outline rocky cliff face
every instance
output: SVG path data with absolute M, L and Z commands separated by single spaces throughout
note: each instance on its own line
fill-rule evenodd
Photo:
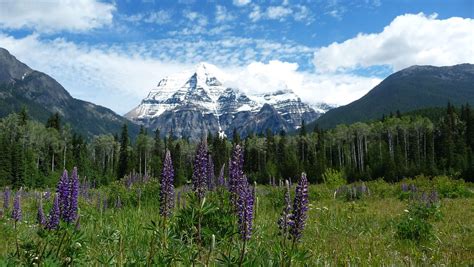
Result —
M 201 62 L 193 71 L 184 72 L 164 78 L 158 84 L 138 106 L 125 115 L 129 119 L 153 129 L 159 128 L 164 135 L 172 132 L 175 136 L 196 139 L 200 138 L 209 132 L 213 133 L 220 132 L 229 136 L 235 128 L 241 135 L 246 135 L 251 132 L 256 133 L 264 131 L 268 128 L 276 132 L 282 130 L 288 131 L 298 128 L 303 120 L 310 122 L 315 120 L 320 114 L 322 110 L 317 110 L 302 102 L 300 98 L 289 89 L 279 90 L 269 94 L 253 95 L 247 95 L 238 89 L 224 86 L 215 74 L 219 72 L 215 66 Z

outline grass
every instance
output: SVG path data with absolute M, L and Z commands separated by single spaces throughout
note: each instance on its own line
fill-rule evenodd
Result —
M 308 219 L 302 240 L 298 248 L 306 253 L 302 259 L 293 263 L 297 266 L 305 263 L 311 265 L 351 265 L 370 266 L 393 265 L 474 265 L 474 197 L 454 198 L 442 198 L 440 202 L 441 219 L 433 222 L 435 238 L 421 242 L 399 239 L 396 235 L 396 224 L 407 208 L 408 200 L 400 200 L 397 196 L 399 184 L 394 185 L 369 183 L 367 187 L 372 188 L 371 195 L 355 201 L 347 201 L 343 199 L 334 199 L 332 193 L 325 185 L 310 185 L 310 207 Z M 80 203 L 81 225 L 80 235 L 74 245 L 80 244 L 76 255 L 77 265 L 91 265 L 114 264 L 121 265 L 146 264 L 150 249 L 150 243 L 155 236 L 147 229 L 151 221 L 160 222 L 158 196 L 144 195 L 140 205 L 124 203 L 121 209 L 111 208 L 99 212 L 94 198 L 89 202 L 82 199 Z M 252 238 L 248 245 L 247 260 L 246 265 L 282 266 L 277 257 L 278 248 L 281 243 L 276 222 L 281 211 L 281 198 L 283 189 L 263 186 L 257 188 L 258 204 Z M 24 217 L 17 230 L 13 230 L 13 222 L 6 213 L 0 221 L 0 264 L 16 263 L 15 248 L 16 232 L 22 247 L 41 239 L 38 234 L 38 226 L 34 223 L 36 216 L 36 202 L 33 197 L 24 197 L 22 204 Z M 238 251 L 238 239 L 234 236 L 229 239 L 217 237 L 216 249 L 211 250 L 206 243 L 197 248 L 201 265 L 209 264 L 214 267 L 234 245 Z M 197 245 L 182 243 L 177 236 L 173 242 L 171 235 L 169 246 L 173 247 L 168 254 L 176 254 L 176 258 L 187 257 L 193 253 L 189 247 Z M 164 244 L 155 240 L 156 250 L 162 250 Z M 174 261 L 173 265 L 179 266 L 188 264 L 184 261 Z M 64 258 L 59 257 L 55 263 L 64 262 Z M 45 204 L 45 212 L 49 211 L 49 204 Z M 155 263 L 160 261 L 158 254 Z M 232 256 L 238 252 L 229 252 Z

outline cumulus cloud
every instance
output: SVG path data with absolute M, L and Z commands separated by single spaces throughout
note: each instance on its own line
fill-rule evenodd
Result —
M 15 38 L 5 34 L 0 34 L 0 46 L 8 49 L 11 53 L 34 69 L 47 73 L 57 80 L 75 97 L 108 107 L 122 114 L 127 112 L 139 103 L 157 83 L 161 79 L 168 75 L 193 68 L 198 61 L 210 60 L 221 68 L 219 78 L 227 85 L 237 87 L 248 93 L 263 93 L 288 88 L 292 89 L 305 101 L 313 104 L 324 102 L 335 104 L 345 104 L 363 95 L 380 80 L 376 78 L 368 78 L 351 75 L 328 75 L 316 74 L 299 70 L 298 64 L 274 59 L 265 63 L 254 60 L 260 52 L 249 47 L 260 46 L 273 49 L 296 53 L 297 49 L 291 46 L 257 43 L 251 40 L 239 39 L 217 44 L 202 43 L 202 46 L 212 47 L 214 57 L 203 55 L 203 58 L 195 57 L 201 46 L 196 47 L 189 43 L 176 48 L 184 52 L 178 57 L 165 56 L 159 51 L 155 56 L 149 53 L 158 47 L 173 47 L 172 43 L 151 44 L 144 46 L 132 45 L 125 47 L 89 46 L 85 44 L 75 44 L 64 39 L 44 40 L 35 34 L 22 38 Z M 231 57 L 226 47 L 236 46 L 247 46 L 242 55 L 248 55 L 248 63 Z M 179 61 L 180 57 L 188 61 Z
M 317 49 L 314 55 L 313 63 L 319 72 L 329 72 L 346 71 L 373 66 L 385 65 L 390 67 L 395 71 L 413 65 L 421 65 L 425 64 L 438 66 L 460 64 L 458 63 L 474 62 L 474 19 L 467 18 L 453 17 L 446 19 L 438 19 L 436 14 L 428 16 L 422 13 L 417 14 L 407 14 L 396 17 L 382 32 L 369 34 L 361 33 L 356 36 L 341 43 L 334 43 L 328 46 Z
M 17 0 L 13 1 L 2 1 L 0 15 L 0 26 L 9 29 L 15 29 L 28 28 L 40 32 L 72 31 L 76 32 L 86 31 L 106 25 L 110 24 L 113 19 L 113 12 L 117 9 L 113 4 L 100 2 L 96 0 L 85 0 L 69 1 L 65 0 L 55 1 L 40 1 Z
M 108 107 L 119 113 L 125 113 L 135 106 L 162 77 L 192 66 L 188 65 L 150 58 L 139 52 L 130 51 L 126 52 L 110 47 L 90 47 L 86 45 L 78 45 L 62 39 L 57 39 L 50 41 L 43 41 L 36 35 L 31 35 L 21 39 L 17 39 L 0 33 L 0 46 L 5 48 L 20 60 L 34 69 L 47 73 L 59 82 L 75 97 Z
M 250 3 L 252 1 L 250 0 L 233 0 L 233 4 L 237 6 L 244 6 Z
M 227 74 L 224 78 L 224 84 L 233 87 L 239 88 L 249 94 L 260 94 L 272 92 L 282 89 L 292 89 L 303 101 L 314 105 L 320 103 L 326 103 L 338 105 L 343 105 L 358 99 L 364 95 L 382 80 L 377 77 L 366 77 L 349 74 L 317 74 L 299 70 L 298 64 L 294 63 L 272 60 L 267 63 L 257 62 L 253 62 L 243 68 L 226 69 Z

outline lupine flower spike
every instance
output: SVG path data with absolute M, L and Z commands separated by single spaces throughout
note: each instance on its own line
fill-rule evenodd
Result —
M 174 207 L 174 173 L 172 161 L 170 152 L 168 149 L 166 152 L 161 178 L 160 197 L 160 214 L 165 217 L 169 217 Z
M 208 181 L 209 181 L 208 177 L 209 173 L 208 162 L 208 151 L 206 142 L 202 141 L 198 146 L 195 157 L 194 161 L 192 178 L 193 190 L 195 192 L 199 199 L 202 199 L 208 187 Z
M 22 218 L 21 199 L 20 201 L 21 195 L 21 188 L 16 194 L 14 199 L 12 215 L 12 219 L 16 222 L 20 221 Z
M 251 238 L 252 230 L 253 212 L 254 204 L 254 200 L 251 188 L 245 175 L 238 186 L 237 212 L 238 217 L 239 229 L 242 240 L 248 240 Z
M 229 190 L 231 194 L 231 201 L 235 206 L 236 202 L 238 194 L 238 188 L 241 183 L 244 176 L 243 171 L 243 153 L 242 148 L 238 145 L 236 145 L 233 150 L 232 157 L 230 161 L 229 168 Z
M 79 185 L 79 178 L 77 173 L 77 169 L 78 168 L 74 167 L 71 177 L 70 182 L 70 188 L 69 203 L 68 207 L 67 216 L 64 220 L 69 223 L 73 223 L 76 221 L 78 214 L 78 207 Z
M 39 206 L 38 204 L 37 219 L 37 223 L 42 226 L 45 226 L 46 224 L 46 217 L 45 217 L 42 203 L 42 199 L 40 197 Z
M 291 207 L 290 192 L 290 188 L 288 180 L 285 180 L 285 195 L 284 197 L 285 205 L 282 211 L 280 218 L 279 218 L 277 223 L 279 228 L 280 234 L 284 236 L 284 239 L 289 238 L 288 234 L 290 226 L 292 225 L 291 214 Z
M 48 216 L 47 229 L 52 230 L 58 229 L 60 220 L 60 209 L 59 198 L 58 194 L 56 194 L 53 201 L 53 205 Z
M 68 175 L 67 170 L 64 170 L 63 175 L 61 176 L 57 186 L 57 195 L 59 204 L 60 216 L 61 218 L 66 219 L 68 215 L 67 214 L 69 208 L 70 184 Z
M 293 222 L 290 227 L 290 234 L 292 235 L 294 242 L 300 241 L 306 223 L 308 207 L 309 202 L 308 201 L 308 183 L 307 178 L 305 173 L 302 173 L 301 177 L 296 188 L 295 196 L 293 204 L 293 212 L 291 217 Z

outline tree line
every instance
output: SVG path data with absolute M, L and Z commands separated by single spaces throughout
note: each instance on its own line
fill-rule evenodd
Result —
M 340 125 L 327 131 L 316 127 L 310 131 L 304 123 L 295 135 L 283 132 L 275 133 L 268 129 L 265 133 L 253 134 L 241 138 L 236 130 L 231 138 L 223 138 L 216 134 L 209 133 L 206 138 L 217 176 L 222 166 L 227 166 L 232 147 L 238 143 L 244 147 L 244 169 L 250 179 L 262 183 L 268 183 L 280 179 L 296 179 L 301 172 L 307 172 L 310 183 L 322 182 L 324 174 L 329 170 L 342 172 L 349 182 L 382 178 L 388 181 L 397 181 L 405 177 L 445 174 L 453 177 L 473 181 L 474 173 L 474 115 L 469 105 L 457 108 L 449 103 L 443 115 L 434 120 L 411 113 L 405 116 L 398 112 L 369 123 L 360 122 L 350 125 Z M 101 135 L 88 139 L 74 132 L 70 124 L 63 125 L 59 114 L 53 114 L 44 124 L 30 119 L 27 110 L 23 110 L 0 119 L 0 185 L 39 187 L 54 185 L 62 170 L 77 166 L 86 179 L 97 184 L 106 184 L 131 174 L 156 177 L 160 174 L 165 151 L 170 150 L 175 170 L 177 186 L 188 183 L 192 173 L 192 163 L 196 148 L 196 142 L 181 138 L 175 138 L 172 132 L 163 137 L 159 129 L 152 132 L 142 127 L 137 137 L 131 139 L 125 124 L 120 133 Z

